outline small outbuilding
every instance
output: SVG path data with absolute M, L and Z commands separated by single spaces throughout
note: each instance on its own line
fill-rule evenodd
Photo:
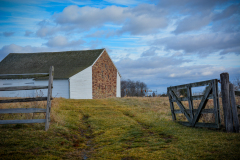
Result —
M 54 72 L 53 89 L 52 93 L 53 97 L 60 97 L 74 99 L 96 99 L 112 97 L 121 97 L 121 76 L 119 72 L 105 49 L 97 49 L 95 50 L 65 51 L 61 52 L 52 52 L 30 53 L 11 53 L 0 62 L 0 74 L 12 74 L 35 73 L 49 73 L 49 66 L 54 66 Z M 47 79 L 0 79 L 0 87 L 4 87 L 34 85 L 38 86 L 41 85 L 47 85 L 48 81 Z M 10 91 L 0 92 L 0 97 L 24 97 L 47 96 L 47 90 L 31 90 L 29 91 Z

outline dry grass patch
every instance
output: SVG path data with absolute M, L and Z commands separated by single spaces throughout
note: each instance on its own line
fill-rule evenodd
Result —
M 80 100 L 54 99 L 51 114 L 51 122 L 49 131 L 44 132 L 44 124 L 3 125 L 0 126 L 0 158 L 5 159 L 102 159 L 117 159 L 121 160 L 152 159 L 239 159 L 240 138 L 239 134 L 233 133 L 226 133 L 219 130 L 211 130 L 203 128 L 196 128 L 186 127 L 172 121 L 171 113 L 167 97 L 146 98 L 115 98 L 96 100 Z M 20 108 L 26 104 L 16 105 Z M 5 104 L 0 107 L 10 107 Z

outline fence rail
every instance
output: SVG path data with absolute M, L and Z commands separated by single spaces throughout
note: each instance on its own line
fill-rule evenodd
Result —
M 174 86 L 168 87 L 168 94 L 171 111 L 173 120 L 176 121 L 176 114 L 183 113 L 186 118 L 187 118 L 188 122 L 177 121 L 180 123 L 187 126 L 198 127 L 202 127 L 219 128 L 220 126 L 219 102 L 218 93 L 218 89 L 217 85 L 218 81 L 217 79 L 212 79 L 214 80 L 209 80 L 200 82 L 192 83 L 176 86 Z M 201 114 L 207 114 L 209 113 L 213 113 L 215 117 L 215 123 L 202 123 L 198 122 Z M 207 85 L 205 92 L 203 95 L 196 96 L 192 96 L 192 88 L 194 87 L 205 86 Z M 181 89 L 186 89 L 187 91 L 187 97 L 178 97 L 176 93 L 174 92 Z M 214 104 L 214 108 L 212 109 L 205 109 L 206 104 L 209 99 L 213 99 Z M 201 100 L 201 101 L 197 109 L 193 109 L 193 100 Z M 183 105 L 181 101 L 188 101 L 189 107 L 188 105 L 188 109 Z M 180 109 L 181 110 L 176 110 L 173 102 L 176 102 Z
M 45 119 L 37 119 L 17 120 L 0 120 L 0 124 L 13 124 L 32 123 L 45 123 L 45 131 L 49 130 L 50 118 L 51 102 L 52 98 L 53 78 L 54 68 L 52 65 L 49 70 L 49 73 L 44 73 L 24 74 L 2 74 L 0 75 L 0 79 L 7 79 L 18 78 L 16 79 L 30 78 L 49 77 L 48 84 L 48 86 L 27 86 L 7 87 L 2 87 L 1 86 L 0 91 L 6 91 L 25 90 L 45 89 L 48 89 L 48 93 L 47 97 L 26 98 L 0 100 L 0 103 L 8 103 L 23 102 L 42 101 L 47 101 L 47 105 L 46 109 L 40 108 L 20 108 L 4 109 L 0 109 L 0 114 L 15 113 L 46 113 L 46 115 Z
M 219 107 L 218 82 L 222 83 L 221 84 L 221 88 L 222 100 L 224 115 L 224 123 L 226 127 L 226 132 L 235 132 L 239 133 L 239 121 L 237 109 L 240 107 L 236 105 L 235 96 L 240 96 L 240 91 L 234 91 L 233 85 L 229 81 L 229 73 L 221 73 L 220 76 L 220 81 L 216 79 L 199 82 L 186 84 L 182 85 L 168 87 L 168 94 L 171 111 L 173 120 L 176 121 L 176 114 L 180 114 L 180 113 L 184 114 L 188 121 L 188 122 L 177 121 L 180 123 L 187 126 L 198 127 L 220 128 L 220 118 Z M 198 122 L 201 114 L 207 114 L 209 113 L 214 114 L 215 119 L 215 123 L 202 123 Z M 196 96 L 192 96 L 192 87 L 198 87 L 201 86 L 207 86 L 203 95 Z M 178 97 L 175 92 L 182 89 L 187 90 L 187 97 Z M 213 99 L 214 107 L 213 109 L 205 109 L 206 104 L 209 99 Z M 198 109 L 193 109 L 193 100 L 201 100 L 200 105 L 199 103 Z M 185 108 L 181 101 L 188 101 L 189 108 Z M 181 110 L 175 110 L 173 102 L 176 102 L 180 109 Z
M 29 73 L 27 74 L 2 74 L 0 75 L 0 79 L 19 79 L 34 78 L 45 77 L 49 76 L 49 73 Z

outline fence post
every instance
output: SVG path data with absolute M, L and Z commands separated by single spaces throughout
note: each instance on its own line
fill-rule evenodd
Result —
M 233 120 L 236 132 L 239 133 L 239 122 L 237 108 L 235 100 L 235 93 L 233 88 L 233 84 L 231 83 L 229 84 L 230 96 L 231 103 L 233 118 Z
M 229 95 L 229 74 L 226 72 L 220 74 L 221 84 L 222 101 L 222 102 L 224 113 L 224 120 L 226 128 L 226 131 L 229 132 L 233 132 L 233 126 L 232 113 L 230 104 Z
M 52 65 L 49 70 L 49 76 L 48 89 L 47 102 L 46 115 L 45 130 L 46 131 L 49 129 L 50 117 L 51 103 L 52 93 L 53 77 L 54 68 Z

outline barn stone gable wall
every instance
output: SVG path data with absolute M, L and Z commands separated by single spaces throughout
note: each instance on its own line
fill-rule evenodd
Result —
M 103 52 L 103 53 L 92 67 L 92 93 L 93 99 L 98 99 L 112 97 L 116 97 L 117 74 L 117 70 L 112 61 L 108 55 L 106 51 Z

